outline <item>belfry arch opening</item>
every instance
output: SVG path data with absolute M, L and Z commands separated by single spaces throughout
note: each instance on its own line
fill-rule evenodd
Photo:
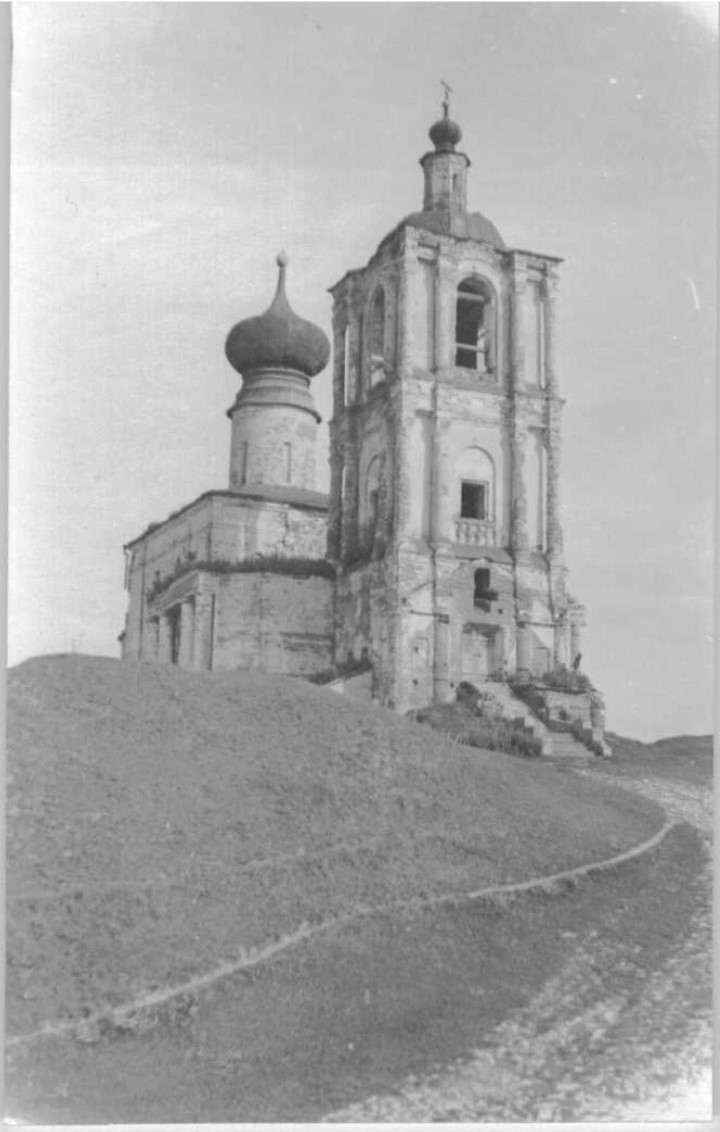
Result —
M 473 276 L 461 281 L 457 289 L 456 308 L 455 365 L 472 370 L 480 374 L 492 374 L 495 369 L 495 297 L 493 288 L 486 280 Z

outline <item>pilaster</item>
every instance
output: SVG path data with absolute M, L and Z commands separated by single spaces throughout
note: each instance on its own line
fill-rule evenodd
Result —
M 354 550 L 357 542 L 358 532 L 359 476 L 358 427 L 357 416 L 353 411 L 346 413 L 346 425 L 344 449 L 344 481 L 342 498 L 341 557 L 345 560 Z
M 524 305 L 527 291 L 527 272 L 523 264 L 514 257 L 511 291 L 511 387 L 512 409 L 510 415 L 511 485 L 510 534 L 511 548 L 517 552 L 528 549 L 527 512 L 527 491 L 525 475 L 525 452 L 527 432 L 519 418 L 519 402 L 518 395 L 525 385 Z
M 435 370 L 454 364 L 455 356 L 454 327 L 454 316 L 456 300 L 455 277 L 451 266 L 441 259 L 437 259 L 435 269 Z
M 514 391 L 524 387 L 526 380 L 526 354 L 524 336 L 525 323 L 524 314 L 527 293 L 528 281 L 527 267 L 514 256 L 513 262 L 511 284 L 511 383 Z
M 400 375 L 406 375 L 411 371 L 413 351 L 411 305 L 411 273 L 413 269 L 413 251 L 407 247 L 407 232 L 404 246 L 400 256 L 398 288 L 398 310 L 397 314 L 398 336 L 397 368 Z
M 548 273 L 545 278 L 543 292 L 544 342 L 544 366 L 547 402 L 547 541 L 548 553 L 551 559 L 563 558 L 563 535 L 560 517 L 561 414 L 562 404 L 558 394 L 558 384 L 556 355 L 557 341 L 556 329 L 557 311 L 557 280 L 554 273 Z
M 572 658 L 569 655 L 569 638 L 570 636 L 569 627 L 566 619 L 563 617 L 555 621 L 554 628 L 554 663 L 556 667 L 564 666 L 568 666 Z
M 158 622 L 158 644 L 157 659 L 162 663 L 169 663 L 171 658 L 170 637 L 170 626 L 167 612 L 163 612 L 160 616 Z
M 520 681 L 528 680 L 530 676 L 530 642 L 529 631 L 526 625 L 522 624 L 517 626 L 516 641 L 516 666 L 517 676 Z
M 181 602 L 180 619 L 180 635 L 178 664 L 182 667 L 189 668 L 193 666 L 194 637 L 195 626 L 194 621 L 194 599 L 189 599 Z
M 159 660 L 159 628 L 160 620 L 157 616 L 146 620 L 146 633 L 144 642 L 144 646 L 141 653 L 141 659 L 155 661 Z
M 581 652 L 581 625 L 576 621 L 572 621 L 570 625 L 570 662 L 572 663 Z
M 452 419 L 446 414 L 438 411 L 436 430 L 436 466 L 434 483 L 435 489 L 434 512 L 435 519 L 434 528 L 436 543 L 453 538 L 452 523 L 453 501 L 451 497 L 451 488 L 453 457 L 451 438 Z
M 343 431 L 343 419 L 346 411 L 345 407 L 349 392 L 347 385 L 349 380 L 345 344 L 348 325 L 347 302 L 343 300 L 337 303 L 333 313 L 334 374 L 333 391 L 333 416 L 329 425 L 330 450 L 329 454 L 330 470 L 330 485 L 327 538 L 327 552 L 330 559 L 335 562 L 340 554 L 341 534 L 343 519 L 342 482 L 345 459 L 342 439 Z
M 511 478 L 512 488 L 510 514 L 510 538 L 511 548 L 515 551 L 526 551 L 528 547 L 527 510 L 527 494 L 525 472 L 525 454 L 528 432 L 518 419 L 517 403 L 514 403 L 511 415 L 510 449 L 511 463 Z
M 192 668 L 207 670 L 211 668 L 214 597 L 212 594 L 197 594 L 195 598 L 195 622 L 193 640 Z

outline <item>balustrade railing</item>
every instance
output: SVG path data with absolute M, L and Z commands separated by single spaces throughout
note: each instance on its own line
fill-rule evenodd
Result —
M 455 518 L 455 541 L 464 544 L 478 546 L 492 546 L 495 542 L 495 524 L 490 520 L 481 520 L 465 518 Z

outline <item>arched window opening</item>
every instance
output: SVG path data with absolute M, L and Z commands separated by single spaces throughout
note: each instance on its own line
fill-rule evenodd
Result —
M 372 387 L 385 377 L 385 292 L 380 286 L 376 291 L 373 297 L 370 310 L 369 342 L 370 362 L 370 383 Z
M 494 309 L 493 292 L 487 283 L 477 278 L 469 278 L 462 281 L 458 288 L 456 308 L 456 348 L 455 365 L 470 369 L 482 374 L 491 373 L 494 369 Z

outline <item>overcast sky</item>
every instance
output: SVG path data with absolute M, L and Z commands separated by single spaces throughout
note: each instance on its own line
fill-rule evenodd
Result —
M 716 66 L 716 5 L 667 3 L 79 4 L 14 5 L 9 663 L 40 653 L 75 650 L 116 656 L 125 610 L 122 544 L 205 490 L 226 487 L 231 425 L 225 416 L 239 381 L 223 357 L 224 338 L 233 322 L 266 309 L 275 288 L 275 254 L 283 246 L 290 256 L 289 296 L 297 312 L 330 330 L 330 284 L 367 260 L 385 233 L 422 202 L 421 157 L 440 109 L 441 77 L 453 86 L 452 107 L 470 160 L 469 206 L 490 216 L 509 245 L 561 256 L 561 391 L 566 400 L 563 469 L 564 522 L 571 591 L 589 606 L 583 665 L 607 696 L 609 727 L 642 738 L 711 730 L 711 611 L 714 389 Z M 330 367 L 313 384 L 320 411 L 329 416 Z

